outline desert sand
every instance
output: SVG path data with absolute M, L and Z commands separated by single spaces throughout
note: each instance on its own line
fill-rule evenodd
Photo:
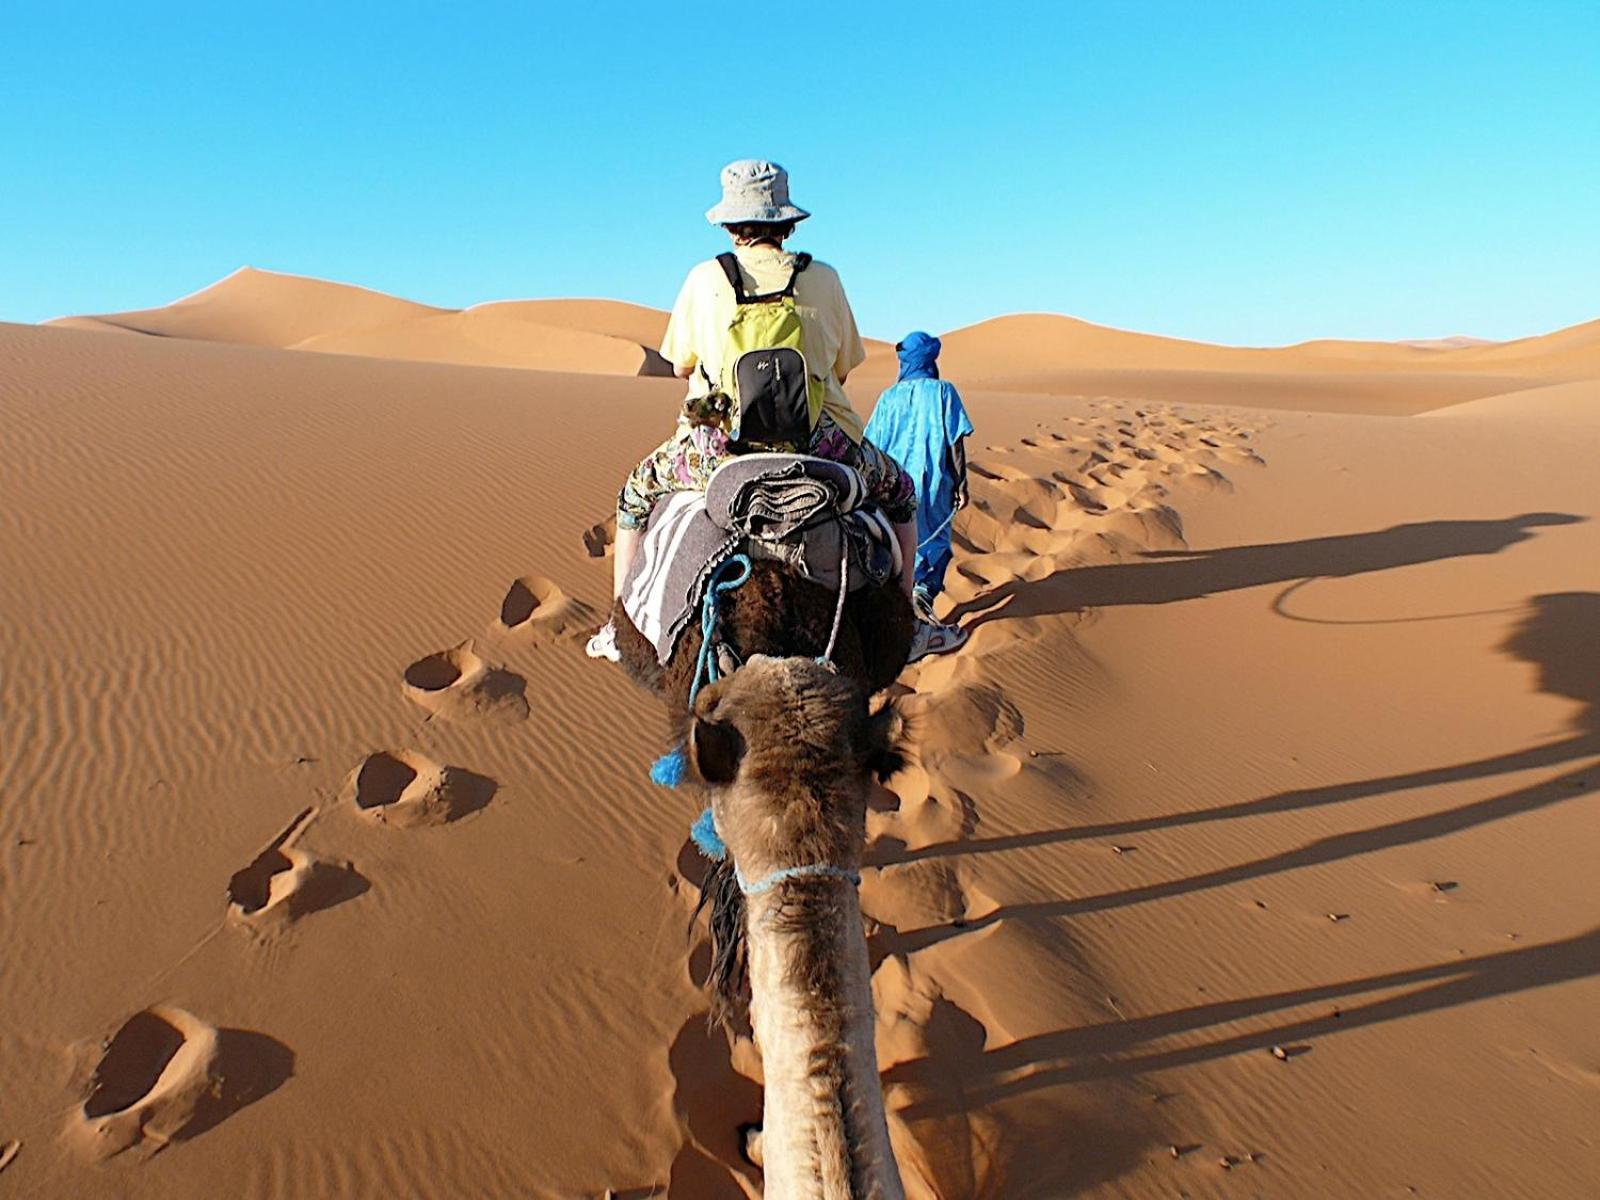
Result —
M 738 1155 L 741 1126 L 760 1119 L 756 1055 L 705 1026 L 703 934 L 688 931 L 698 865 L 685 837 L 700 801 L 647 782 L 668 735 L 659 705 L 580 648 L 608 597 L 611 502 L 625 470 L 669 425 L 680 393 L 652 355 L 660 313 L 605 301 L 512 301 L 453 312 L 316 280 L 245 271 L 168 308 L 0 329 L 0 929 L 0 1196 L 133 1198 L 758 1196 L 760 1175 Z M 974 415 L 973 484 L 944 603 L 972 642 L 902 676 L 916 759 L 872 813 L 865 881 L 881 1066 L 901 1168 L 915 1197 L 1589 1197 L 1600 1174 L 1600 928 L 1594 889 L 1600 779 L 1600 322 L 1514 343 L 1315 343 L 1272 350 L 1203 346 L 1051 317 L 1008 317 L 949 334 L 944 365 Z M 889 371 L 881 343 L 850 389 L 864 413 Z

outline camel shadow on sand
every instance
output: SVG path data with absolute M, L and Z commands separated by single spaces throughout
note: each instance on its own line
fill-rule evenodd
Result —
M 1023 1039 L 984 1053 L 978 1066 L 969 1072 L 961 1102 L 972 1108 L 1062 1084 L 1141 1075 L 1285 1045 L 1290 1053 L 1310 1049 L 1295 1043 L 1600 973 L 1600 926 L 1574 936 L 1544 944 L 1272 994 L 1196 1006 L 1151 1016 L 1089 1025 Z M 1328 1006 L 1324 1014 L 1285 1021 L 1255 1032 L 1237 1033 L 1171 1049 L 1151 1048 L 1150 1043 L 1311 1005 Z M 1403 987 L 1413 990 L 1351 1006 L 1336 1002 Z M 891 1069 L 884 1078 L 890 1083 L 918 1068 L 914 1062 Z M 907 1118 L 940 1115 L 939 1109 L 906 1113 Z
M 1538 690 L 1580 702 L 1569 737 L 1460 764 L 1287 793 L 1207 810 L 929 847 L 893 856 L 896 861 L 998 851 L 1282 812 L 1546 767 L 1569 767 L 1556 777 L 1453 808 L 1313 841 L 1299 848 L 1213 871 L 1098 896 L 1005 906 L 980 919 L 910 931 L 882 928 L 875 954 L 904 954 L 1006 920 L 1046 920 L 1169 898 L 1446 835 L 1594 794 L 1600 790 L 1600 592 L 1569 592 L 1538 595 L 1499 649 L 1538 668 Z M 971 1108 L 1054 1085 L 1172 1069 L 1294 1042 L 1600 974 L 1600 926 L 1574 936 L 1538 945 L 1239 1000 L 1233 1000 L 1039 1035 L 984 1053 L 962 1101 Z M 1161 1040 L 1315 1004 L 1329 1006 L 1326 1014 L 1292 1019 L 1255 1032 L 1231 1034 L 1171 1050 L 1151 1046 Z M 1405 993 L 1342 1008 L 1334 1002 L 1407 987 Z
M 1559 776 L 1449 809 L 1319 839 L 1297 848 L 1216 870 L 1103 895 L 1004 907 L 958 927 L 944 926 L 912 931 L 883 930 L 883 953 L 904 953 L 1008 918 L 1073 916 L 1173 897 L 1439 837 L 1589 795 L 1600 787 L 1600 722 L 1600 593 L 1573 592 L 1538 595 L 1500 649 L 1537 667 L 1539 691 L 1581 702 L 1570 736 L 1536 746 L 1451 765 L 1309 789 L 1300 789 L 1204 810 L 939 844 L 889 855 L 879 861 L 895 863 L 992 853 L 1080 840 L 1103 839 L 1227 820 L 1302 810 L 1432 786 L 1571 764 L 1572 768 Z

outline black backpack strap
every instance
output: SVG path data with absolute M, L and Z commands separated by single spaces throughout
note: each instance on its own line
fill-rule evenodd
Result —
M 733 289 L 737 304 L 744 304 L 750 302 L 750 297 L 745 293 L 739 264 L 736 255 L 730 251 L 718 255 L 716 259 Z
M 788 285 L 776 292 L 754 295 L 745 292 L 739 263 L 735 253 L 727 252 L 717 256 L 717 260 L 734 291 L 737 304 L 743 304 L 767 302 L 793 296 L 799 275 L 814 261 L 809 253 L 800 253 L 796 255 Z
M 801 252 L 796 255 L 791 276 L 787 285 L 781 292 L 776 293 L 776 297 L 793 297 L 800 274 L 806 270 L 813 261 L 812 257 L 809 253 Z

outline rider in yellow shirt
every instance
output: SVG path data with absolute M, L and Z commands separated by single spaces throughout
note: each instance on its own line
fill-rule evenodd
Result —
M 865 359 L 865 350 L 837 273 L 830 267 L 783 250 L 783 242 L 809 213 L 790 203 L 787 173 L 779 166 L 759 159 L 730 163 L 722 172 L 723 199 L 706 216 L 729 233 L 744 293 L 761 296 L 790 286 L 803 329 L 807 368 L 822 384 L 821 410 L 807 443 L 792 449 L 847 464 L 860 471 L 871 499 L 893 523 L 906 566 L 901 581 L 909 596 L 916 550 L 916 497 L 914 483 L 897 462 L 864 438 L 861 418 L 853 411 L 842 387 L 847 374 Z M 730 453 L 727 429 L 697 403 L 714 394 L 738 297 L 724 268 L 714 259 L 693 267 L 676 300 L 661 351 L 690 386 L 674 435 L 639 462 L 619 493 L 614 561 L 614 597 L 620 595 L 656 501 L 674 490 L 703 490 L 711 475 Z M 588 651 L 592 657 L 615 658 L 614 629 L 609 623 L 590 640 Z

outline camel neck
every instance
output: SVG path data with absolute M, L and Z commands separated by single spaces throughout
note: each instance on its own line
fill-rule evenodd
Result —
M 749 897 L 748 944 L 752 996 L 751 1017 L 763 1064 L 766 1097 L 762 1137 L 766 1200 L 903 1200 L 903 1191 L 889 1141 L 875 1050 L 875 1028 L 867 951 L 856 888 L 837 878 L 789 880 L 768 892 Z

